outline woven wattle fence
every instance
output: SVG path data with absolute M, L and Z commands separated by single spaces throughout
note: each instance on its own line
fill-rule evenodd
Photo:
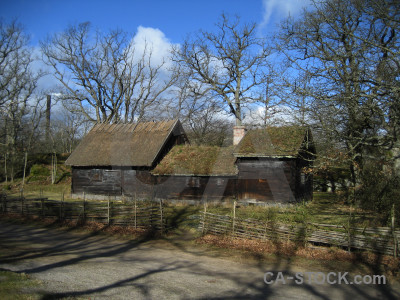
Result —
M 1 200 L 0 205 L 0 212 L 5 213 L 12 213 L 30 216 L 36 216 L 46 218 L 56 218 L 61 220 L 92 221 L 110 225 L 131 226 L 135 228 L 165 230 L 165 218 L 163 215 L 163 209 L 162 202 L 145 203 L 141 201 L 128 201 L 124 202 L 107 200 L 109 201 L 78 201 L 70 202 L 51 200 L 44 198 L 27 199 L 23 197 L 13 198 L 9 198 L 4 195 L 0 195 Z
M 394 230 L 388 227 L 370 228 L 351 228 L 343 226 L 325 224 L 305 223 L 301 223 L 293 225 L 275 222 L 267 222 L 254 219 L 242 219 L 224 215 L 220 215 L 207 212 L 202 212 L 199 229 L 205 234 L 226 235 L 236 238 L 255 239 L 278 241 L 291 241 L 296 243 L 332 246 L 342 247 L 349 249 L 367 250 L 372 252 L 397 256 L 399 251 L 397 246 L 400 236 L 400 231 Z

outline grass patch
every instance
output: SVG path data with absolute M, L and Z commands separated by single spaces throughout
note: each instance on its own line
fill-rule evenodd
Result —
M 360 227 L 374 227 L 387 225 L 382 220 L 382 216 L 377 212 L 373 212 L 361 209 L 344 203 L 338 195 L 331 193 L 316 192 L 312 201 L 286 206 L 271 206 L 267 207 L 259 206 L 249 206 L 239 205 L 236 209 L 236 217 L 244 219 L 255 219 L 263 221 L 279 222 L 291 224 L 306 222 L 322 224 L 347 225 L 350 223 L 350 225 Z M 207 211 L 211 213 L 233 216 L 233 204 L 229 205 L 209 205 Z
M 63 192 L 66 200 L 70 199 L 71 187 L 70 182 L 64 182 L 56 184 L 47 183 L 43 184 L 36 182 L 29 182 L 24 185 L 23 189 L 23 193 L 24 197 L 29 198 L 46 197 L 52 200 L 61 200 L 62 194 Z M 7 195 L 17 197 L 21 195 L 21 186 L 22 188 L 21 180 L 14 180 L 13 184 L 8 183 L 7 185 L 3 183 L 2 185 L 2 189 Z M 9 187 L 8 190 L 5 190 L 5 186 Z
M 41 286 L 41 282 L 33 279 L 28 275 L 24 273 L 16 273 L 8 271 L 0 270 L 0 299 L 8 300 L 29 299 L 40 299 L 41 295 L 37 292 L 32 292 L 32 289 L 36 289 Z

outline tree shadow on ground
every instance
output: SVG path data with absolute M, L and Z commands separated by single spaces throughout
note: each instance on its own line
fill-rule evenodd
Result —
M 277 299 L 283 297 L 302 296 L 313 299 L 332 299 L 332 295 L 341 298 L 377 299 L 377 295 L 389 299 L 395 299 L 400 296 L 390 289 L 380 291 L 355 285 L 336 285 L 328 288 L 332 291 L 326 293 L 326 287 L 307 283 L 298 285 L 292 280 L 287 280 L 287 284 L 279 283 L 269 285 L 264 282 L 264 274 L 268 271 L 274 272 L 275 276 L 279 270 L 285 278 L 295 276 L 296 272 L 287 256 L 278 256 L 272 263 L 264 260 L 264 256 L 249 252 L 255 263 L 250 264 L 237 262 L 227 259 L 223 251 L 211 252 L 203 247 L 199 249 L 191 243 L 182 242 L 179 235 L 169 238 L 152 239 L 154 232 L 135 240 L 121 240 L 95 232 L 75 232 L 71 230 L 56 230 L 53 226 L 45 227 L 30 226 L 1 222 L 0 231 L 0 247 L 7 250 L 0 257 L 0 266 L 35 276 L 50 274 L 77 277 L 82 278 L 81 283 L 76 286 L 66 286 L 69 282 L 63 282 L 61 290 L 57 291 L 45 289 L 41 294 L 43 299 L 59 299 L 71 297 L 95 297 L 99 296 L 128 298 L 141 297 L 149 298 L 171 296 L 179 296 L 183 298 L 204 299 Z M 74 272 L 80 272 L 82 266 L 90 271 L 93 280 Z M 92 285 L 88 286 L 85 280 L 89 280 Z M 101 274 L 103 268 L 108 274 Z M 177 224 L 182 218 L 178 216 Z M 279 247 L 278 239 L 275 246 Z

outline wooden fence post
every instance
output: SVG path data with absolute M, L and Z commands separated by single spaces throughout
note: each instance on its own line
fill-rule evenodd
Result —
M 395 205 L 393 202 L 392 209 L 391 223 L 391 227 L 393 238 L 393 254 L 394 258 L 397 258 L 397 239 L 395 231 Z
M 207 206 L 207 197 L 206 200 L 204 203 L 203 221 L 202 231 L 202 235 L 204 235 L 205 231 L 206 218 Z
M 135 191 L 134 206 L 134 226 L 136 230 L 137 228 L 137 195 Z
M 83 222 L 85 222 L 85 207 L 86 203 L 85 196 L 85 192 L 83 192 Z
M 107 215 L 107 225 L 110 225 L 110 193 L 108 196 L 108 200 Z
M 60 200 L 59 211 L 59 220 L 63 219 L 62 218 L 62 200 Z
M 2 203 L 2 211 L 5 215 L 6 211 L 6 194 L 2 194 L 4 195 L 1 195 Z
M 161 229 L 161 233 L 162 235 L 164 230 L 163 225 L 163 202 L 160 198 L 160 213 Z
M 352 210 L 352 206 L 350 206 L 350 210 L 349 215 L 347 227 L 349 228 L 347 228 L 348 240 L 348 252 L 351 252 L 351 230 L 350 228 L 351 224 Z
M 236 214 L 236 199 L 233 203 L 233 214 L 232 229 L 232 234 L 234 237 L 235 232 L 235 228 Z
M 24 213 L 23 204 L 24 206 L 24 204 L 23 189 L 20 190 L 21 205 L 21 215 L 25 214 Z
M 42 217 L 45 217 L 44 206 L 44 200 L 45 199 L 41 198 L 41 213 Z
M 64 192 L 62 192 L 60 206 L 60 220 L 64 219 L 63 218 L 63 208 L 64 204 L 63 206 L 64 202 Z

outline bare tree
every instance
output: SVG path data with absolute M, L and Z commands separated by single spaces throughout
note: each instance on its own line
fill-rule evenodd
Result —
M 295 115 L 289 115 L 288 109 L 289 107 L 288 95 L 282 92 L 282 71 L 277 69 L 279 65 L 276 67 L 271 65 L 267 67 L 269 71 L 266 75 L 263 82 L 260 86 L 260 96 L 258 102 L 254 105 L 249 106 L 246 115 L 246 123 L 250 124 L 257 127 L 260 126 L 264 128 L 269 125 L 282 125 L 291 122 L 295 119 Z
M 32 65 L 33 60 L 32 50 L 28 45 L 29 38 L 24 34 L 22 26 L 15 21 L 8 24 L 0 23 L 0 113 L 3 125 L 2 139 L 1 144 L 9 160 L 8 165 L 11 172 L 11 179 L 12 181 L 16 172 L 15 166 L 17 162 L 18 154 L 29 150 L 31 143 L 34 130 L 38 127 L 30 125 L 37 123 L 38 109 L 38 98 L 35 94 L 39 78 L 42 76 L 42 72 L 32 72 Z
M 52 150 L 57 153 L 71 153 L 76 146 L 79 142 L 83 135 L 88 131 L 88 127 L 89 123 L 83 114 L 74 110 L 73 104 L 67 102 L 63 102 L 62 108 L 58 107 L 56 111 L 56 115 L 53 119 L 51 125 L 52 123 L 51 139 L 53 143 Z
M 232 21 L 222 14 L 222 19 L 217 25 L 217 33 L 202 31 L 198 34 L 195 39 L 187 39 L 181 46 L 174 49 L 174 56 L 176 61 L 180 63 L 183 67 L 192 71 L 192 78 L 193 82 L 203 84 L 213 93 L 215 99 L 219 99 L 224 106 L 227 107 L 229 112 L 235 116 L 236 121 L 236 125 L 241 125 L 242 119 L 242 106 L 246 103 L 259 101 L 260 97 L 260 92 L 257 88 L 265 81 L 266 63 L 266 59 L 271 52 L 267 47 L 264 39 L 257 37 L 255 23 L 249 24 L 241 25 L 238 16 Z
M 55 76 L 63 86 L 65 99 L 73 101 L 86 118 L 93 122 L 117 122 L 122 121 L 127 122 L 142 118 L 148 108 L 155 105 L 161 94 L 165 92 L 175 81 L 174 73 L 165 72 L 166 61 L 156 64 L 152 60 L 153 49 L 148 44 L 144 48 L 143 53 L 136 53 L 134 44 L 127 34 L 118 30 L 111 31 L 105 35 L 99 32 L 92 33 L 90 23 L 83 23 L 76 26 L 73 26 L 41 43 L 44 61 L 53 68 Z
M 192 144 L 218 146 L 227 146 L 232 145 L 232 129 L 233 121 L 229 119 L 225 112 L 213 102 L 205 102 L 200 109 L 192 112 L 184 124 L 186 128 L 187 133 Z
M 182 69 L 179 78 L 172 88 L 168 92 L 163 100 L 162 107 L 163 112 L 153 118 L 168 118 L 179 119 L 182 123 L 192 144 L 222 145 L 226 144 L 232 134 L 231 130 L 232 122 L 227 114 L 222 107 L 219 102 L 214 101 L 214 96 L 206 84 L 199 82 L 193 81 L 192 76 L 192 71 L 186 69 L 185 73 Z

